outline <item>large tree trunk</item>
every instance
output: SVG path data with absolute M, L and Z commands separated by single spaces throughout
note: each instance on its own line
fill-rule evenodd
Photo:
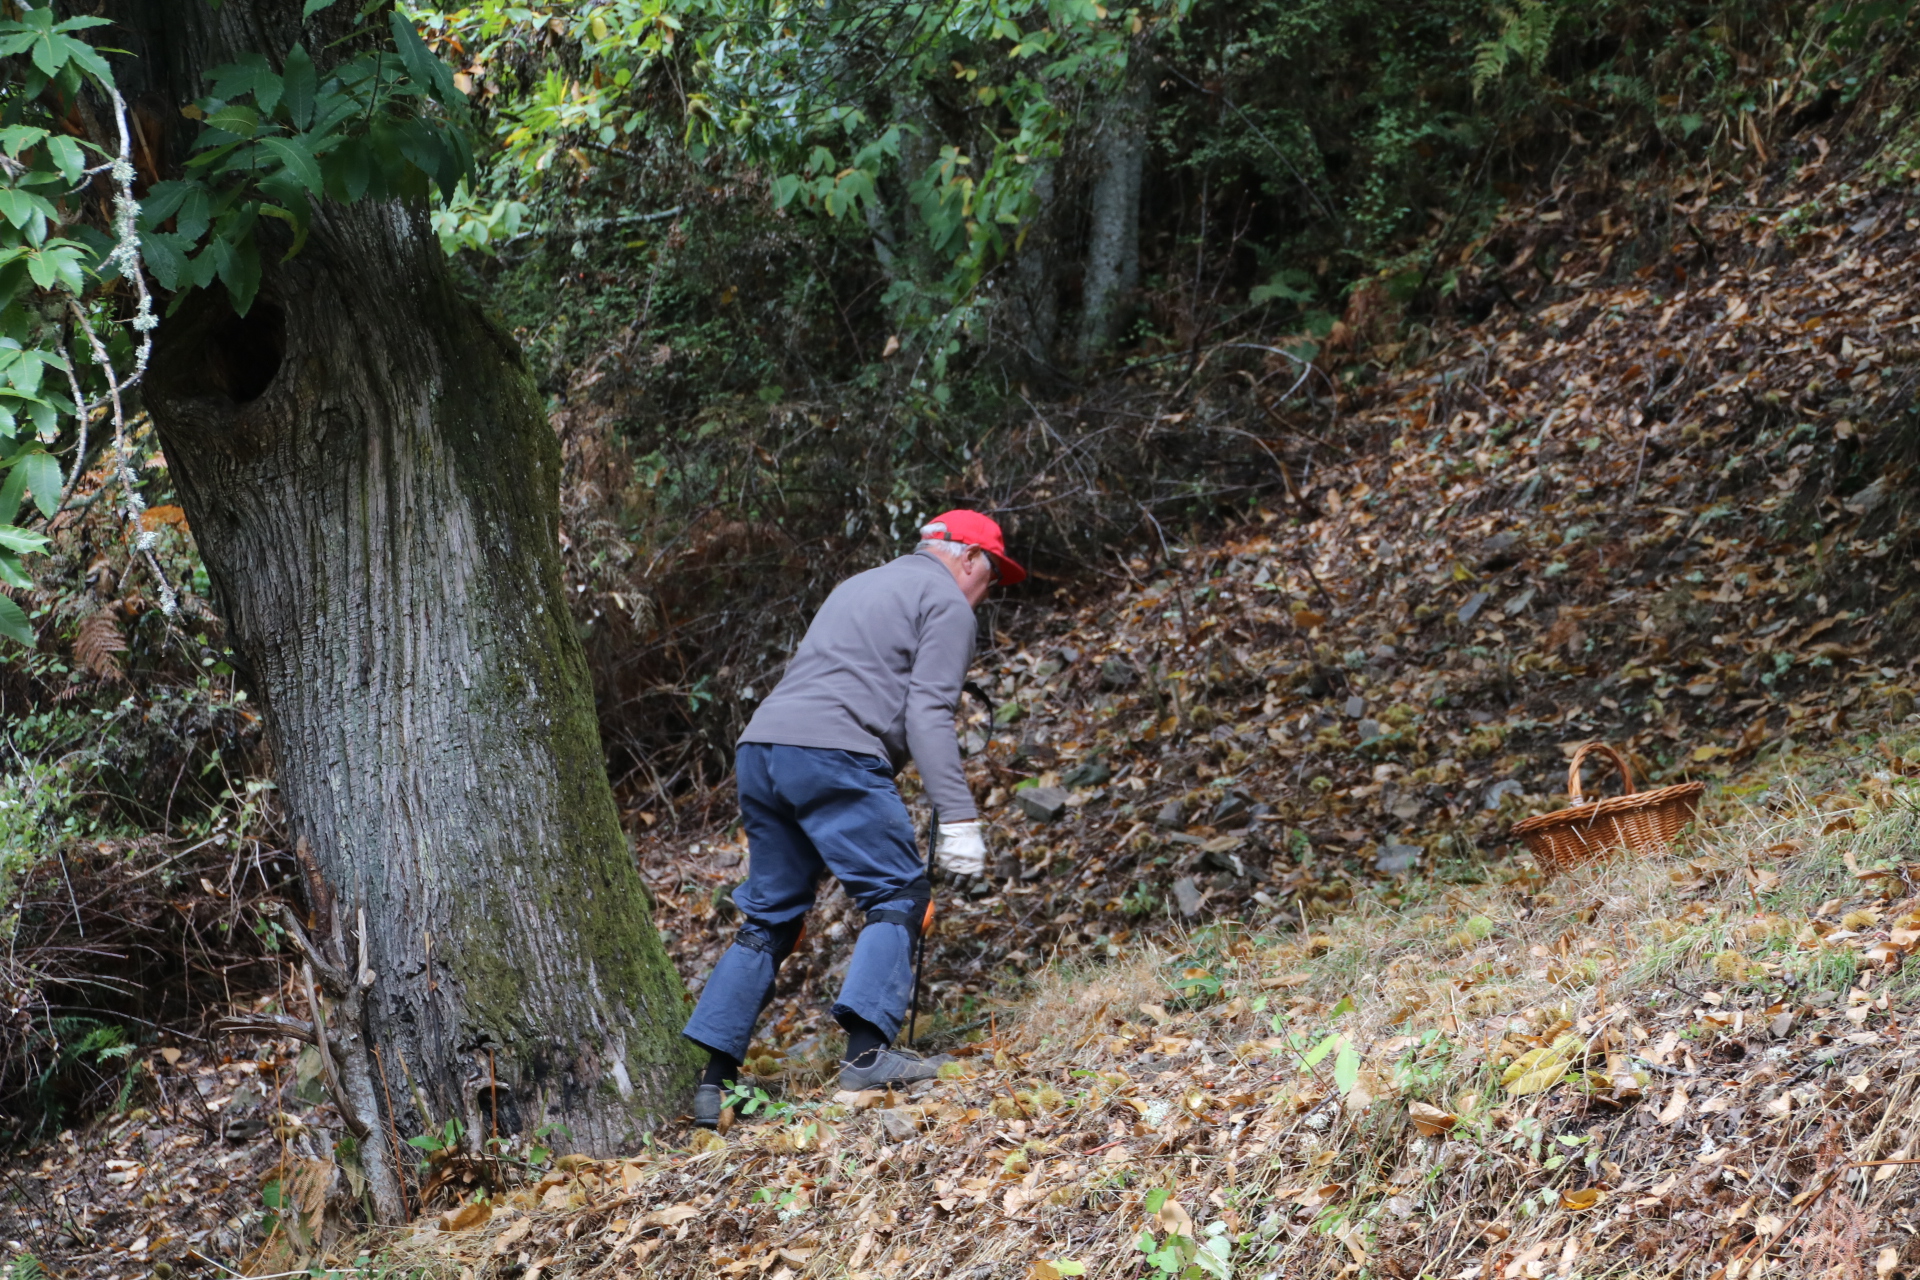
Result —
M 454 288 L 422 208 L 369 203 L 319 209 L 309 244 L 287 263 L 270 267 L 258 302 L 239 318 L 216 289 L 193 297 L 160 327 L 145 396 L 248 680 L 262 702 L 293 834 L 307 843 L 348 927 L 365 910 L 372 980 L 365 1023 L 402 1135 L 456 1116 L 478 1137 L 563 1124 L 576 1148 L 605 1152 L 626 1146 L 677 1103 L 689 1077 L 682 988 L 661 945 L 605 776 L 585 662 L 564 596 L 557 542 L 559 450 L 515 344 Z M 150 85 L 173 108 L 194 96 L 203 69 L 256 47 L 275 62 L 299 34 L 300 0 L 227 0 L 219 10 L 193 2 L 129 5 Z
M 1112 341 L 1125 317 L 1125 302 L 1139 282 L 1139 214 L 1143 168 L 1147 144 L 1146 131 L 1150 101 L 1145 81 L 1127 87 L 1111 99 L 1094 140 L 1095 174 L 1089 198 L 1089 225 L 1078 355 L 1084 364 Z

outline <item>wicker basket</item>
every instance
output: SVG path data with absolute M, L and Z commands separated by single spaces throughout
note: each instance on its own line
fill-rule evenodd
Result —
M 1551 874 L 1606 857 L 1623 848 L 1640 857 L 1667 851 L 1680 830 L 1695 816 L 1705 786 L 1695 781 L 1637 794 L 1627 761 L 1609 746 L 1595 741 L 1582 745 L 1571 758 L 1568 775 L 1569 808 L 1529 818 L 1515 824 L 1511 832 L 1525 842 L 1542 868 Z M 1622 776 L 1624 795 L 1591 802 L 1584 801 L 1580 777 L 1581 763 L 1594 751 L 1610 758 Z

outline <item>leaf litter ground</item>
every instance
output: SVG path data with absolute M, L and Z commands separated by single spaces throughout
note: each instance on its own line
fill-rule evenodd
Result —
M 632 1161 L 482 1161 L 437 1151 L 416 1231 L 365 1246 L 339 1234 L 351 1187 L 329 1158 L 328 1108 L 298 1101 L 303 1072 L 287 1044 L 152 1058 L 166 1100 L 50 1144 L 13 1169 L 6 1237 L 75 1275 L 342 1265 L 362 1247 L 453 1274 L 948 1275 L 1297 1274 L 1431 1276 L 1893 1274 L 1906 1269 L 1913 1081 L 1902 960 L 1916 938 L 1911 765 L 1896 753 L 1849 754 L 1851 734 L 1894 731 L 1913 713 L 1910 655 L 1889 645 L 1910 622 L 1910 531 L 1900 439 L 1911 384 L 1913 223 L 1901 192 L 1825 180 L 1817 138 L 1790 179 L 1683 178 L 1633 189 L 1568 187 L 1493 228 L 1462 256 L 1466 275 L 1517 303 L 1416 362 L 1401 343 L 1369 342 L 1366 294 L 1339 336 L 1375 380 L 1343 385 L 1334 408 L 1267 407 L 1289 500 L 1217 538 L 1119 561 L 1107 588 L 1001 613 L 980 666 L 993 711 L 969 706 L 964 731 L 1000 858 L 989 881 L 945 888 L 930 963 L 926 1042 L 961 1053 L 961 1076 L 902 1095 L 833 1097 L 826 1006 L 844 968 L 855 921 L 830 890 L 786 971 L 751 1065 L 755 1094 L 722 1140 L 670 1127 Z M 1513 820 L 1557 805 L 1570 746 L 1598 735 L 1627 750 L 1645 780 L 1723 779 L 1702 833 L 1677 858 L 1544 880 L 1505 846 Z M 639 856 L 681 971 L 697 985 L 733 931 L 727 894 L 744 871 L 737 829 L 642 838 Z M 189 1096 L 218 1116 L 237 1096 L 258 1127 L 188 1119 Z M 1659 217 L 1695 229 L 1675 250 L 1648 232 Z

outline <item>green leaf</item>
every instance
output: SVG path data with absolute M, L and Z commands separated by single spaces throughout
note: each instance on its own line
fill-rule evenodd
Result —
M 312 120 L 317 82 L 317 71 L 311 58 L 300 44 L 296 44 L 289 51 L 284 61 L 282 101 L 295 128 L 305 130 Z M 309 0 L 309 11 L 313 6 L 313 0 Z
M 84 42 L 69 36 L 54 36 L 54 41 L 58 44 L 62 58 L 87 72 L 105 85 L 113 82 L 112 70 L 93 48 Z
M 347 204 L 356 203 L 365 193 L 370 183 L 373 164 L 373 151 L 369 140 L 363 137 L 350 140 L 327 154 L 322 162 L 327 179 L 327 194 L 335 200 Z
M 168 291 L 176 290 L 187 271 L 186 245 L 183 237 L 174 234 L 148 231 L 140 233 L 140 244 L 143 260 L 161 288 Z
M 455 86 L 450 69 L 428 49 L 413 24 L 397 7 L 388 16 L 396 47 L 411 77 L 421 85 L 430 89 L 443 106 L 457 110 L 464 109 L 464 98 Z
M 44 550 L 49 540 L 42 535 L 10 525 L 0 525 L 0 548 L 22 553 L 35 553 Z
M 32 44 L 31 57 L 36 68 L 49 77 L 53 76 L 66 64 L 65 49 L 56 49 L 54 42 L 55 38 L 50 33 L 36 37 Z
M 24 475 L 26 486 L 43 516 L 51 519 L 57 510 L 62 487 L 62 479 L 58 462 L 51 454 L 36 451 L 23 456 L 16 464 L 16 470 Z
M 23 611 L 11 598 L 0 594 L 0 634 L 30 648 L 37 647 L 37 636 Z
M 1314 1067 L 1336 1048 L 1345 1045 L 1345 1038 L 1337 1032 L 1326 1037 L 1302 1057 L 1301 1063 L 1304 1068 L 1310 1069 Z
M 32 578 L 24 572 L 24 568 L 16 557 L 0 552 L 0 585 L 23 589 L 31 589 L 34 585 Z
M 336 0 L 305 0 L 302 13 L 302 20 L 312 17 L 316 13 L 321 11 L 331 6 Z
M 197 243 L 205 233 L 211 221 L 209 191 L 203 184 L 193 183 L 179 206 L 176 221 L 176 232 L 189 244 Z
M 59 280 L 58 263 L 47 253 L 36 253 L 27 259 L 29 273 L 35 284 L 42 289 L 51 291 Z
M 1343 1042 L 1334 1065 L 1334 1078 L 1337 1089 L 1343 1094 L 1351 1093 L 1358 1082 L 1361 1057 L 1354 1048 Z
M 1146 1195 L 1143 1208 L 1147 1214 L 1158 1214 L 1168 1199 L 1170 1192 L 1168 1188 L 1158 1186 Z
M 308 192 L 317 195 L 323 193 L 323 181 L 319 164 L 303 138 L 297 137 L 290 138 L 268 137 L 261 144 L 280 159 L 288 172 L 293 175 Z
M 39 392 L 46 363 L 41 352 L 30 350 L 22 353 L 21 357 L 7 365 L 7 376 L 9 385 L 13 391 L 25 396 L 33 396 Z
M 63 246 L 46 250 L 38 259 L 47 263 L 54 273 L 56 279 L 75 295 L 83 294 L 86 288 L 83 264 L 83 252 L 80 248 Z
M 48 130 L 41 128 L 16 124 L 0 128 L 0 144 L 10 156 L 18 156 L 22 150 L 37 145 L 48 136 Z
M 189 260 L 189 279 L 195 287 L 204 288 L 210 285 L 215 277 L 219 260 L 215 249 L 223 242 L 217 242 L 204 248 L 199 253 Z
M 252 138 L 257 131 L 260 116 L 253 108 L 240 104 L 227 104 L 208 116 L 206 123 L 207 127 L 243 138 Z
M 24 472 L 17 468 L 12 468 L 7 471 L 4 483 L 0 483 L 0 526 L 9 526 L 16 515 L 25 491 L 26 476 Z
M 65 180 L 70 184 L 78 182 L 85 167 L 84 154 L 75 139 L 63 136 L 50 138 L 47 144 L 49 155 Z
M 263 189 L 268 189 L 271 183 L 281 183 L 293 188 L 277 194 L 285 205 L 263 205 L 260 213 L 288 222 L 294 229 L 294 239 L 282 260 L 289 261 L 301 251 L 309 234 L 311 215 L 311 207 L 304 192 L 282 174 L 262 185 Z
M 238 315 L 246 316 L 259 290 L 261 272 L 257 246 L 252 236 L 247 236 L 237 244 L 224 238 L 214 241 L 211 247 L 218 277 L 227 288 L 231 304 Z
M 174 214 L 196 184 L 177 180 L 169 180 L 154 184 L 140 203 L 140 223 L 148 228 L 156 227 Z

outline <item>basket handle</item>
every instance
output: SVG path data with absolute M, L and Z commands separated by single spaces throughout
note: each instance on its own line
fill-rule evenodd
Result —
M 1582 745 L 1575 752 L 1570 760 L 1568 776 L 1568 795 L 1573 802 L 1579 803 L 1584 801 L 1580 777 L 1581 766 L 1590 753 L 1599 752 L 1611 759 L 1621 775 L 1624 795 L 1632 796 L 1636 791 L 1629 764 L 1625 758 L 1610 746 L 1596 740 Z

